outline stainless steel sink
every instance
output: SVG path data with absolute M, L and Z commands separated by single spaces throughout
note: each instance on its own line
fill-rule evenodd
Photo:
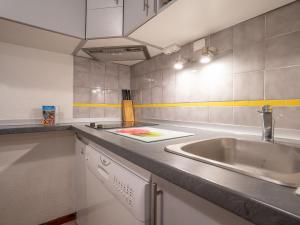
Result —
M 287 145 L 262 142 L 229 138 L 220 138 L 215 139 L 179 144 L 165 147 L 166 151 L 203 162 L 218 166 L 227 169 L 254 177 L 282 185 L 292 187 L 300 187 L 300 148 Z

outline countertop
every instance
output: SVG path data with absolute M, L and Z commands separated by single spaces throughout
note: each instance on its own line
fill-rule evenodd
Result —
M 220 132 L 201 129 L 183 127 L 167 124 L 161 124 L 154 127 L 159 128 L 195 133 L 195 136 L 174 139 L 150 143 L 145 143 L 110 133 L 103 130 L 97 130 L 86 127 L 83 125 L 74 124 L 72 125 L 61 125 L 50 128 L 41 126 L 25 126 L 18 127 L 10 126 L 4 127 L 0 126 L 0 134 L 29 132 L 31 128 L 33 132 L 42 132 L 54 130 L 67 130 L 72 129 L 92 141 L 108 149 L 114 153 L 167 180 L 240 216 L 258 225 L 300 225 L 300 196 L 295 195 L 295 189 L 282 186 L 254 178 L 204 163 L 183 157 L 170 153 L 164 151 L 165 146 L 185 142 L 221 137 L 235 137 L 251 139 L 258 139 L 261 137 L 255 136 L 247 136 L 243 134 L 234 134 L 230 132 Z

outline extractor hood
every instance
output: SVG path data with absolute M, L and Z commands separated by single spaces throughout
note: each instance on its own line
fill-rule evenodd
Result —
M 81 49 L 87 54 L 96 60 L 103 62 L 115 62 L 130 61 L 145 60 L 150 58 L 150 56 L 147 47 L 143 45 L 133 45 L 129 46 L 115 46 L 107 47 L 85 48 Z

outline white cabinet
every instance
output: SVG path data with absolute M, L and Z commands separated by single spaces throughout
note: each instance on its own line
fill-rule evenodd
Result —
M 123 6 L 123 0 L 87 0 L 87 8 L 88 10 L 91 9 L 105 8 L 112 7 L 118 7 Z
M 158 0 L 124 0 L 124 34 L 127 35 L 129 34 L 142 25 L 156 14 L 156 7 L 157 9 L 156 2 Z
M 157 219 L 156 224 L 159 225 L 226 225 L 231 225 L 235 224 L 242 225 L 255 225 L 240 217 L 218 206 L 183 189 L 160 178 L 153 175 L 153 182 L 157 184 L 161 194 L 157 196 Z
M 113 7 L 111 8 L 107 8 L 95 9 L 87 10 L 87 23 L 86 38 L 89 39 L 97 38 L 110 37 L 115 37 L 122 36 L 123 18 L 123 7 Z
M 86 145 L 81 141 L 77 138 L 75 140 L 75 154 L 76 158 L 75 169 L 75 188 L 76 198 L 75 205 L 76 203 L 77 220 L 77 224 L 79 225 L 83 225 L 87 224 L 86 210 L 87 206 L 86 183 L 86 155 L 85 157 L 86 151 Z
M 57 32 L 77 37 L 84 38 L 85 34 L 85 14 L 86 16 L 85 7 L 85 0 L 28 0 L 24 1 L 20 0 L 0 0 L 0 17 L 6 18 L 15 21 Z

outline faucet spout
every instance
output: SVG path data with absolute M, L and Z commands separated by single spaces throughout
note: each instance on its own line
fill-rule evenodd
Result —
M 272 109 L 271 106 L 267 105 L 266 105 L 264 106 L 263 106 L 261 111 L 259 111 L 262 115 L 262 140 L 268 142 L 274 142 L 274 122 L 272 113 Z

